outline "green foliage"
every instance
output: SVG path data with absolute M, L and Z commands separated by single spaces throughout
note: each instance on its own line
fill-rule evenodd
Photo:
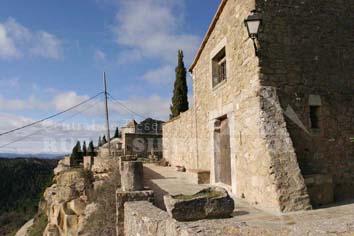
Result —
M 87 150 L 86 143 L 84 140 L 83 145 L 82 151 L 84 157 L 85 156 L 87 155 Z
M 102 143 L 101 136 L 99 136 L 98 145 L 98 147 L 102 146 Z
M 29 236 L 42 236 L 45 229 L 48 223 L 48 221 L 47 217 L 45 213 L 39 213 L 36 217 L 32 226 L 29 230 Z
M 93 141 L 90 141 L 87 152 L 87 155 L 92 157 L 96 156 L 95 150 L 94 146 Z
M 113 174 L 97 189 L 93 193 L 91 197 L 91 201 L 98 204 L 97 212 L 96 210 L 88 219 L 89 224 L 85 230 L 90 235 L 115 235 L 116 219 L 116 202 L 115 195 L 116 191 L 120 186 L 120 176 L 119 172 L 118 167 L 113 168 Z
M 17 230 L 37 213 L 38 203 L 45 188 L 51 184 L 53 175 L 53 170 L 57 164 L 57 160 L 27 159 L 22 158 L 10 159 L 0 158 L 0 184 L 1 188 L 0 193 L 0 235 L 8 235 Z
M 170 119 L 179 116 L 180 113 L 185 111 L 189 109 L 188 98 L 188 92 L 186 76 L 186 69 L 183 60 L 183 51 L 179 49 L 178 54 L 178 64 L 175 70 L 176 74 L 176 79 L 174 84 L 174 88 L 172 100 L 172 104 L 170 107 L 171 112 L 170 117 Z
M 106 144 L 107 142 L 105 135 L 104 135 L 102 139 L 102 145 Z
M 114 138 L 119 138 L 119 131 L 118 127 L 116 127 L 115 134 L 114 133 Z
M 73 147 L 71 155 L 71 164 L 75 165 L 79 165 L 78 164 L 83 162 L 83 153 L 82 153 L 80 141 L 77 141 L 76 145 Z

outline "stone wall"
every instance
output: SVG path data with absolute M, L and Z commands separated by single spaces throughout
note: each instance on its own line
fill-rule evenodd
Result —
M 293 142 L 301 170 L 304 176 L 316 174 L 329 175 L 333 177 L 334 196 L 336 200 L 354 197 L 354 145 L 353 141 L 354 131 L 354 75 L 354 43 L 354 1 L 336 0 L 323 0 L 319 1 L 307 0 L 302 1 L 282 0 L 265 1 L 261 0 L 256 0 L 257 8 L 262 14 L 263 22 L 260 35 L 260 77 L 262 85 L 276 87 L 282 107 L 286 114 L 287 127 Z M 319 122 L 319 129 L 311 129 L 309 105 L 320 105 Z
M 332 176 L 333 180 L 335 201 L 354 197 L 354 147 L 353 143 L 354 129 L 354 82 L 353 78 L 354 64 L 353 30 L 354 22 L 354 2 L 341 0 L 335 1 L 249 0 L 223 0 L 214 22 L 191 69 L 193 76 L 194 107 L 186 116 L 167 123 L 164 130 L 174 137 L 184 137 L 173 145 L 169 139 L 164 140 L 164 152 L 173 165 L 185 165 L 189 167 L 211 170 L 211 183 L 217 183 L 216 168 L 220 164 L 215 160 L 214 137 L 214 124 L 221 117 L 228 117 L 230 130 L 231 154 L 232 192 L 238 197 L 242 197 L 259 207 L 282 211 L 309 209 L 309 199 L 303 176 L 312 175 L 321 175 Z M 243 22 L 254 8 L 261 12 L 263 20 L 259 36 L 260 55 L 256 56 L 252 42 L 249 38 Z M 216 86 L 212 85 L 213 68 L 212 60 L 224 47 L 226 52 L 227 79 Z M 319 128 L 310 129 L 310 105 L 319 106 L 318 118 Z M 188 139 L 195 136 L 194 142 Z
M 231 164 L 232 183 L 230 187 L 236 196 L 245 199 L 258 207 L 277 212 L 310 209 L 309 200 L 303 178 L 300 172 L 292 142 L 287 131 L 282 109 L 279 103 L 276 90 L 271 86 L 262 86 L 260 78 L 260 60 L 255 54 L 252 42 L 249 38 L 243 21 L 255 7 L 255 0 L 229 0 L 222 2 L 222 8 L 221 14 L 217 15 L 218 19 L 206 42 L 196 63 L 192 69 L 193 76 L 194 110 L 189 111 L 188 116 L 182 117 L 164 125 L 164 142 L 165 140 L 165 131 L 178 137 L 193 137 L 193 127 L 195 131 L 195 143 L 185 138 L 178 142 L 178 148 L 174 150 L 169 146 L 172 142 L 167 139 L 164 143 L 164 152 L 173 165 L 185 165 L 197 168 L 211 170 L 211 183 L 217 183 L 215 171 L 218 164 L 214 154 L 214 124 L 221 117 L 227 117 L 229 121 L 230 133 Z M 226 55 L 227 79 L 213 88 L 212 81 L 212 58 L 225 47 Z
M 137 235 L 152 236 L 161 235 L 176 236 L 180 236 L 197 235 L 192 230 L 188 232 L 187 227 L 183 226 L 183 223 L 178 222 L 170 217 L 167 213 L 154 206 L 150 203 L 145 201 L 141 201 L 139 202 L 129 202 L 125 203 L 124 222 L 124 229 L 125 235 L 130 236 Z
M 194 109 L 189 110 L 180 114 L 180 116 L 174 119 L 163 124 L 163 157 L 173 165 L 177 165 L 184 166 L 188 169 L 194 169 L 198 168 L 197 161 L 197 148 L 196 143 L 195 132 Z

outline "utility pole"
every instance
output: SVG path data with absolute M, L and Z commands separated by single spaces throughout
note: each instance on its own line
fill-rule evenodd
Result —
M 106 120 L 107 136 L 108 148 L 109 152 L 109 156 L 111 155 L 110 138 L 110 130 L 109 119 L 108 102 L 108 98 L 107 87 L 106 74 L 104 71 L 103 76 L 104 87 L 105 101 L 105 110 Z

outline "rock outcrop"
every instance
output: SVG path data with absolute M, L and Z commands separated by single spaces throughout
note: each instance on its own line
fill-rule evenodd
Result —
M 86 209 L 88 202 L 88 193 L 91 189 L 92 185 L 89 174 L 79 167 L 76 168 L 70 167 L 65 164 L 65 160 L 63 160 L 58 163 L 58 167 L 54 171 L 55 175 L 53 179 L 53 184 L 45 190 L 43 199 L 40 205 L 42 211 L 47 215 L 48 223 L 44 232 L 43 235 L 50 236 L 78 235 L 87 218 L 87 213 Z

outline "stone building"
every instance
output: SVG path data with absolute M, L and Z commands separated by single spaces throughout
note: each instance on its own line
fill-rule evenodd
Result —
M 189 169 L 199 169 L 210 170 L 210 183 L 228 187 L 236 197 L 243 198 L 260 208 L 276 212 L 283 212 L 307 209 L 317 205 L 354 197 L 354 46 L 354 1 L 332 0 L 315 1 L 311 0 L 296 1 L 290 0 L 222 0 L 203 41 L 190 68 L 192 74 L 194 103 L 191 109 L 163 125 L 163 156 L 173 165 L 182 165 Z M 244 20 L 256 8 L 262 18 L 258 39 L 259 54 L 255 55 L 254 46 L 248 35 Z
M 163 121 L 157 120 L 150 118 L 148 118 L 138 123 L 134 120 L 132 120 L 125 126 L 121 128 L 121 138 L 115 139 L 118 144 L 113 146 L 118 148 L 117 152 L 122 151 L 121 153 L 125 155 L 137 155 L 146 157 L 150 154 L 156 155 L 160 157 L 162 154 L 162 127 Z

